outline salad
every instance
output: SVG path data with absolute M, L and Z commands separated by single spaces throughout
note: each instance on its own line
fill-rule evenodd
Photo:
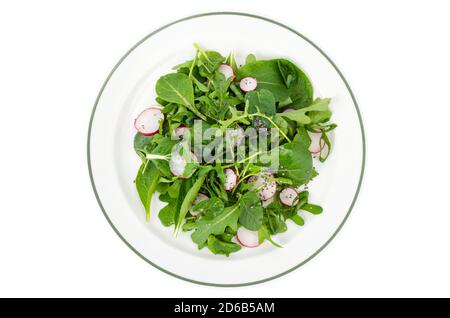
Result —
M 155 105 L 146 109 L 137 116 L 134 123 L 137 133 L 134 139 L 134 149 L 142 161 L 135 180 L 136 187 L 149 221 L 152 197 L 158 192 L 160 201 L 167 203 L 158 216 L 163 226 L 173 226 L 175 235 L 181 232 L 190 232 L 190 236 L 199 249 L 206 248 L 213 253 L 227 256 L 244 248 L 254 248 L 267 241 L 279 248 L 280 246 L 273 237 L 288 230 L 288 222 L 301 226 L 305 224 L 303 213 L 321 214 L 323 210 L 320 206 L 309 202 L 308 183 L 319 174 L 313 164 L 318 161 L 324 162 L 330 153 L 331 144 L 327 134 L 337 126 L 331 121 L 330 99 L 314 98 L 312 85 L 308 77 L 297 65 L 286 59 L 259 60 L 252 54 L 248 55 L 243 65 L 238 65 L 232 53 L 225 57 L 215 51 L 208 51 L 195 44 L 196 52 L 192 59 L 174 67 L 173 72 L 159 78 L 155 88 L 157 96 Z

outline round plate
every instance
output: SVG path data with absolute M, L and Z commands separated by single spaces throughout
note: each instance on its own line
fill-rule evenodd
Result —
M 253 15 L 227 12 L 203 14 L 189 17 L 167 25 L 150 34 L 137 44 L 119 61 L 110 74 L 100 92 L 91 117 L 88 140 L 88 156 L 89 170 L 94 190 L 103 213 L 115 231 L 131 249 L 150 264 L 167 273 L 182 279 L 201 284 L 225 286 L 238 286 L 258 283 L 273 279 L 294 270 L 315 256 L 332 240 L 347 218 L 355 202 L 363 176 L 365 150 L 363 126 L 357 105 L 349 86 L 336 66 L 316 45 L 299 33 L 277 22 Z M 173 229 L 163 227 L 156 216 L 163 205 L 154 195 L 150 222 L 145 222 L 145 214 L 140 202 L 133 182 L 141 161 L 133 150 L 133 139 L 135 132 L 132 121 L 141 110 L 155 103 L 155 83 L 159 77 L 171 71 L 171 67 L 191 58 L 195 52 L 192 45 L 195 41 L 205 48 L 218 51 L 225 55 L 233 51 L 238 62 L 242 62 L 247 54 L 252 53 L 259 59 L 285 57 L 298 64 L 309 76 L 315 88 L 315 95 L 332 98 L 333 121 L 339 125 L 333 135 L 333 148 L 329 159 L 322 165 L 316 161 L 316 167 L 320 174 L 310 185 L 311 201 L 324 207 L 324 214 L 313 216 L 305 213 L 306 225 L 301 227 L 289 222 L 287 232 L 273 238 L 284 247 L 278 248 L 266 243 L 255 249 L 244 248 L 228 257 L 211 254 L 207 249 L 199 250 L 191 240 L 189 233 L 182 233 L 177 238 L 173 237 Z

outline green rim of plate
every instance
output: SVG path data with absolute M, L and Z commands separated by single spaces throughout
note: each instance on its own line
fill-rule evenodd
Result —
M 88 132 L 87 149 L 87 155 L 89 174 L 94 193 L 98 203 L 106 219 L 115 232 L 126 245 L 134 252 L 145 261 L 156 268 L 165 273 L 182 280 L 201 285 L 220 287 L 237 287 L 253 285 L 270 281 L 285 275 L 295 270 L 308 262 L 322 251 L 334 238 L 344 225 L 350 214 L 354 206 L 360 190 L 364 174 L 366 155 L 366 145 L 364 129 L 361 114 L 357 103 L 353 93 L 349 85 L 339 69 L 329 57 L 315 44 L 305 36 L 291 28 L 279 22 L 260 16 L 246 13 L 234 12 L 210 12 L 190 16 L 177 20 L 162 27 L 149 34 L 133 46 L 118 62 L 109 74 L 106 80 L 102 86 L 96 99 L 90 119 Z M 157 265 L 149 260 L 141 254 L 124 238 L 111 221 L 103 206 L 97 191 L 92 171 L 90 153 L 90 140 L 93 121 L 96 109 L 102 93 L 115 71 L 131 52 L 142 43 L 152 36 L 165 29 L 173 25 L 184 21 L 206 16 L 212 16 L 215 15 L 233 15 L 250 17 L 266 21 L 284 28 L 300 37 L 309 43 L 323 55 L 327 59 L 337 72 L 345 84 L 351 96 L 356 109 L 361 130 L 363 151 L 362 152 L 362 166 L 357 189 L 348 211 L 343 221 L 327 242 L 320 247 L 316 252 L 307 259 L 290 269 L 274 276 L 260 280 L 245 283 L 235 284 L 218 284 L 199 281 L 186 278 L 171 272 Z

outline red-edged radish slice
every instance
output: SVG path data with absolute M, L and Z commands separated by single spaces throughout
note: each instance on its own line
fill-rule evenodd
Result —
M 250 231 L 242 226 L 238 229 L 236 237 L 239 243 L 243 246 L 247 247 L 252 248 L 256 247 L 260 245 L 258 231 Z
M 236 173 L 233 169 L 228 168 L 224 170 L 224 172 L 226 177 L 226 181 L 224 187 L 226 191 L 230 191 L 234 189 L 237 185 L 238 181 L 238 177 Z
M 202 211 L 201 210 L 195 211 L 193 211 L 193 208 L 199 203 L 208 199 L 210 198 L 206 195 L 202 193 L 198 193 L 197 197 L 196 197 L 192 203 L 192 206 L 189 211 L 191 215 L 195 217 L 199 215 Z
M 294 206 L 299 193 L 298 193 L 296 189 L 291 187 L 289 187 L 284 189 L 280 192 L 279 196 L 281 203 L 287 206 Z
M 288 108 L 284 110 L 283 113 L 287 113 L 295 111 L 296 110 L 292 108 Z
M 227 64 L 223 64 L 219 66 L 218 71 L 224 75 L 227 80 L 229 77 L 233 77 L 234 79 L 235 75 L 234 72 L 231 66 Z
M 249 182 L 254 183 L 254 188 L 256 189 L 260 189 L 258 194 L 261 200 L 265 201 L 270 199 L 275 195 L 277 187 L 277 185 L 275 181 L 269 181 L 269 178 L 264 176 L 253 176 L 249 178 Z
M 164 115 L 159 108 L 153 107 L 145 110 L 139 114 L 135 120 L 134 125 L 138 132 L 142 135 L 147 136 L 151 136 L 159 132 L 160 122 L 164 120 Z
M 325 145 L 325 142 L 322 138 L 322 141 L 320 141 L 321 139 L 321 133 L 316 133 L 308 132 L 309 136 L 311 140 L 311 144 L 310 145 L 309 150 L 312 154 L 316 154 L 320 153 L 321 147 L 322 144 L 322 149 Z
M 186 127 L 182 125 L 182 126 L 177 127 L 173 132 L 173 136 L 175 140 L 176 139 L 182 140 L 186 138 L 190 133 L 189 128 Z
M 251 77 L 244 77 L 240 82 L 240 88 L 245 92 L 247 92 L 255 90 L 257 86 L 257 81 L 255 78 Z

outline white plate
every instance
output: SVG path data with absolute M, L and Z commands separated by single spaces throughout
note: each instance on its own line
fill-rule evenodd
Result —
M 99 203 L 107 219 L 115 231 L 130 248 L 149 263 L 167 273 L 192 282 L 210 285 L 232 286 L 258 283 L 276 278 L 297 268 L 312 258 L 328 244 L 342 226 L 354 205 L 362 178 L 365 152 L 363 127 L 357 106 L 349 86 L 335 65 L 317 46 L 297 32 L 279 23 L 261 17 L 237 13 L 212 13 L 189 17 L 167 25 L 149 35 L 133 47 L 117 64 L 107 79 L 99 95 L 92 114 L 88 142 L 88 161 L 92 183 Z M 193 42 L 198 42 L 205 48 L 219 51 L 224 55 L 233 50 L 239 62 L 248 54 L 253 52 L 259 59 L 285 57 L 297 63 L 311 78 L 317 96 L 332 97 L 333 121 L 339 124 L 333 135 L 333 151 L 324 165 L 317 164 L 320 175 L 311 186 L 311 201 L 323 206 L 324 213 L 314 217 L 305 213 L 306 224 L 303 228 L 289 222 L 287 232 L 274 238 L 285 248 L 277 248 L 265 243 L 256 249 L 244 249 L 227 257 L 212 254 L 206 249 L 199 251 L 185 232 L 176 239 L 172 236 L 172 228 L 164 228 L 156 217 L 163 204 L 154 196 L 151 222 L 147 222 L 133 183 L 140 161 L 133 149 L 133 119 L 142 109 L 154 103 L 154 85 L 159 76 L 170 72 L 172 66 L 191 58 L 194 53 Z

